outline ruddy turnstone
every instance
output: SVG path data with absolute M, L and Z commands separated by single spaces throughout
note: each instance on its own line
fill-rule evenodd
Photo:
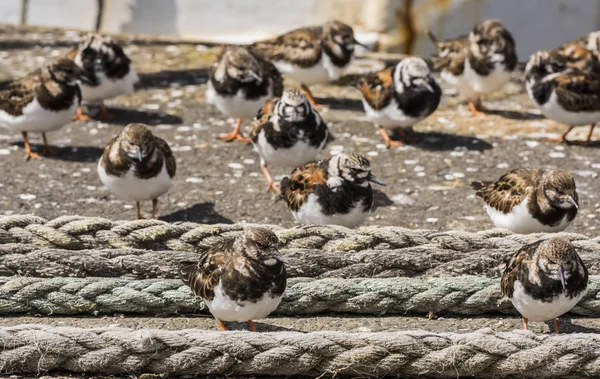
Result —
M 158 197 L 166 193 L 170 188 L 176 172 L 176 161 L 166 141 L 153 135 L 146 125 L 136 123 L 130 124 L 108 143 L 98 164 L 98 172 L 101 182 L 118 196 L 128 201 L 136 201 L 136 218 L 141 220 L 140 201 L 152 200 L 153 208 L 151 217 L 156 218 L 157 213 Z
M 565 137 L 577 126 L 591 125 L 585 144 L 590 141 L 595 125 L 600 119 L 600 75 L 568 67 L 564 57 L 549 51 L 538 51 L 531 56 L 527 64 L 525 72 L 526 86 L 529 97 L 547 118 L 563 123 L 569 126 L 568 130 L 557 139 L 549 138 L 550 142 L 568 142 Z
M 87 36 L 77 47 L 69 52 L 67 57 L 73 59 L 76 64 L 85 71 L 91 82 L 81 84 L 83 101 L 90 103 L 100 103 L 101 117 L 107 119 L 111 117 L 108 113 L 103 101 L 117 96 L 132 93 L 135 85 L 139 80 L 138 76 L 131 66 L 131 61 L 120 45 L 109 37 L 93 33 Z M 76 119 L 88 119 L 87 115 L 83 114 L 79 107 Z
M 501 290 L 503 295 L 508 297 L 522 316 L 524 329 L 528 329 L 528 321 L 541 322 L 552 320 L 555 332 L 559 333 L 556 318 L 570 311 L 581 299 L 587 291 L 588 277 L 588 272 L 583 262 L 569 240 L 561 237 L 555 237 L 544 241 L 539 241 L 525 246 L 512 255 L 508 256 L 505 270 L 501 282 Z
M 468 37 L 462 36 L 447 41 L 438 41 L 432 33 L 428 33 L 430 38 L 437 47 L 438 57 L 434 59 L 435 67 L 442 70 L 441 78 L 452 86 L 457 88 L 461 94 L 467 98 L 471 112 L 475 116 L 482 115 L 481 96 L 500 89 L 509 81 L 517 63 L 517 57 L 515 49 L 515 43 L 511 34 L 498 20 L 485 20 L 475 25 Z
M 441 89 L 432 76 L 428 66 L 423 59 L 416 57 L 410 57 L 402 60 L 393 68 L 389 68 L 375 73 L 371 73 L 359 80 L 358 86 L 362 93 L 362 101 L 367 117 L 374 121 L 387 146 L 402 146 L 407 140 L 403 127 L 410 126 L 432 114 L 438 107 L 441 97 Z M 401 141 L 392 141 L 385 131 L 385 127 L 396 127 L 401 137 Z
M 202 254 L 198 263 L 183 267 L 180 272 L 181 277 L 197 296 L 201 297 L 211 313 L 217 321 L 221 330 L 227 330 L 223 322 L 240 322 L 247 321 L 252 331 L 257 332 L 252 320 L 264 319 L 277 308 L 283 297 L 286 285 L 286 270 L 285 266 L 288 262 L 281 254 L 278 249 L 278 237 L 271 231 L 264 228 L 253 227 L 245 230 L 244 234 L 232 243 L 230 242 Z
M 354 37 L 353 28 L 339 21 L 326 22 L 325 25 L 300 28 L 286 33 L 270 40 L 256 42 L 251 46 L 252 50 L 270 60 L 282 74 L 290 77 L 300 83 L 309 101 L 314 105 L 315 102 L 308 85 L 330 82 L 339 78 L 352 61 L 355 44 L 360 44 Z
M 243 142 L 250 142 L 250 140 L 242 136 L 240 132 L 241 123 L 243 118 L 253 118 L 269 98 L 282 96 L 283 90 L 283 78 L 274 65 L 263 58 L 253 53 L 248 48 L 232 46 L 224 49 L 215 68 L 210 75 L 206 96 L 207 102 L 214 105 L 225 115 L 237 118 L 236 126 L 232 133 L 217 137 L 227 141 L 237 139 Z
M 335 225 L 340 225 L 351 228 L 362 224 L 373 205 L 373 192 L 370 182 L 382 185 L 386 185 L 371 173 L 371 166 L 369 161 L 364 155 L 355 153 L 342 153 L 328 159 L 308 163 L 295 169 L 292 173 L 290 178 L 284 177 L 281 182 L 281 193 L 296 220 L 304 224 Z
M 88 80 L 85 74 L 72 60 L 65 58 L 59 58 L 48 63 L 45 67 L 9 84 L 5 90 L 0 91 L 0 126 L 13 131 L 18 131 L 22 133 L 26 153 L 25 159 L 39 158 L 39 154 L 32 152 L 28 139 L 28 132 L 41 132 L 44 144 L 42 155 L 48 154 L 52 152 L 48 145 L 46 133 L 59 129 L 70 122 L 81 102 L 81 93 L 79 82 Z
M 314 160 L 319 152 L 323 149 L 330 138 L 328 129 L 318 113 L 312 106 L 304 94 L 296 89 L 287 89 L 280 98 L 273 98 L 267 101 L 254 120 L 251 125 L 250 138 L 254 147 L 261 159 L 261 169 L 268 182 L 267 191 L 271 190 L 278 191 L 278 187 L 274 184 L 266 165 L 290 166 L 296 167 L 310 161 Z
M 526 169 L 516 169 L 502 176 L 495 182 L 472 182 L 472 186 L 476 191 L 476 195 L 485 200 L 487 213 L 496 227 L 505 228 L 521 234 L 544 232 L 559 232 L 567 228 L 577 215 L 579 208 L 575 182 L 571 174 L 567 172 L 558 170 Z

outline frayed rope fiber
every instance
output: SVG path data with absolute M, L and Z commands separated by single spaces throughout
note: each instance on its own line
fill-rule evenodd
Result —
M 480 315 L 490 313 L 516 314 L 509 301 L 500 295 L 500 280 L 471 276 L 458 277 L 430 278 L 325 279 L 295 278 L 289 280 L 284 299 L 274 314 L 295 316 L 325 313 L 382 314 L 425 314 L 429 312 L 457 315 Z M 58 278 L 2 277 L 0 281 L 0 314 L 11 315 L 27 313 L 65 315 L 130 313 L 155 314 L 191 313 L 205 310 L 202 301 L 193 295 L 190 289 L 179 280 L 165 280 L 159 279 L 137 280 L 113 278 Z M 591 276 L 587 294 L 571 312 L 576 315 L 591 316 L 600 314 L 600 277 Z
M 237 237 L 247 225 L 205 225 L 190 223 L 170 224 L 159 220 L 115 221 L 92 217 L 66 216 L 49 221 L 39 217 L 26 215 L 0 217 L 0 276 L 20 275 L 45 277 L 68 276 L 125 276 L 135 278 L 176 278 L 180 262 L 197 260 L 197 253 L 225 240 Z M 391 277 L 402 276 L 410 277 L 476 275 L 494 277 L 501 276 L 504 256 L 527 244 L 553 235 L 518 235 L 498 229 L 474 233 L 455 231 L 440 232 L 428 230 L 411 230 L 398 227 L 365 227 L 354 230 L 335 226 L 306 226 L 287 229 L 275 226 L 267 226 L 278 235 L 282 252 L 290 259 L 289 276 L 323 278 Z M 570 239 L 592 274 L 600 275 L 600 238 L 591 239 L 578 234 L 560 233 Z
M 130 374 L 153 373 L 165 375 L 207 375 L 212 374 L 235 375 L 304 375 L 313 377 L 323 374 L 342 376 L 376 377 L 391 376 L 435 378 L 455 378 L 459 376 L 475 376 L 480 378 L 535 377 L 554 378 L 579 377 L 594 377 L 600 375 L 600 334 L 538 335 L 528 331 L 496 332 L 486 329 L 470 333 L 433 333 L 421 331 L 372 333 L 317 332 L 303 333 L 285 331 L 268 333 L 234 332 L 213 332 L 194 330 L 173 331 L 117 328 L 84 329 L 38 325 L 0 327 L 0 370 L 4 373 L 39 373 L 55 371 L 79 373 Z

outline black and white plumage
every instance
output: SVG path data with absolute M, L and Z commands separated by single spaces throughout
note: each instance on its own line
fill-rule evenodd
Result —
M 50 153 L 45 133 L 57 130 L 70 122 L 81 102 L 81 92 L 79 82 L 89 80 L 84 73 L 72 60 L 65 58 L 59 58 L 50 62 L 43 68 L 34 72 L 23 78 L 9 83 L 6 89 L 0 91 L 0 126 L 10 130 L 22 133 L 26 152 L 26 159 L 39 158 L 39 154 L 32 152 L 27 137 L 27 132 L 40 132 L 43 138 L 44 146 L 43 154 Z
M 558 170 L 526 169 L 518 169 L 505 174 L 495 182 L 473 182 L 472 185 L 476 191 L 476 195 L 485 201 L 487 212 L 496 227 L 505 228 L 517 233 L 525 234 L 527 233 L 558 232 L 565 230 L 575 218 L 579 209 L 578 196 L 574 179 L 570 173 Z
M 510 80 L 511 76 L 517 65 L 517 58 L 514 39 L 509 31 L 497 20 L 485 20 L 475 25 L 471 32 L 468 36 L 460 36 L 454 39 L 438 41 L 431 32 L 429 36 L 436 46 L 438 53 L 438 57 L 434 58 L 435 67 L 442 70 L 441 77 L 450 85 L 458 89 L 461 94 L 467 98 L 473 116 L 481 115 L 481 96 L 500 89 Z
M 221 329 L 227 330 L 222 321 L 231 322 L 248 321 L 252 331 L 256 331 L 252 320 L 265 318 L 277 308 L 284 294 L 287 278 L 285 265 L 287 261 L 278 250 L 278 237 L 271 231 L 264 228 L 253 227 L 245 230 L 243 235 L 239 237 L 232 243 L 231 241 L 201 254 L 199 262 L 184 266 L 180 272 L 181 277 L 186 284 L 190 286 L 195 294 L 203 299 L 209 310 L 218 322 Z
M 329 130 L 319 114 L 312 106 L 303 93 L 296 89 L 287 89 L 280 98 L 274 98 L 269 100 L 258 113 L 251 125 L 250 138 L 254 147 L 261 159 L 261 169 L 268 182 L 268 190 L 278 190 L 267 169 L 268 165 L 295 167 L 315 159 L 318 153 L 323 149 L 330 138 Z
M 213 105 L 222 113 L 227 116 L 237 118 L 237 125 L 232 133 L 217 137 L 227 141 L 237 139 L 244 142 L 251 142 L 240 134 L 240 130 L 242 119 L 253 118 L 268 99 L 281 96 L 283 92 L 283 78 L 274 65 L 260 56 L 255 54 L 245 47 L 232 46 L 225 48 L 218 59 L 218 63 L 213 70 L 208 81 L 208 87 L 205 95 L 208 103 Z
M 80 68 L 84 70 L 90 79 L 90 83 L 83 83 L 81 87 L 83 100 L 85 102 L 101 104 L 101 117 L 110 118 L 104 105 L 103 101 L 119 96 L 132 93 L 135 85 L 139 80 L 138 76 L 131 65 L 131 61 L 119 44 L 109 37 L 95 33 L 91 33 L 74 49 L 69 52 L 67 56 L 72 59 Z M 79 109 L 78 119 L 88 119 Z
M 432 76 L 427 64 L 423 59 L 416 57 L 410 57 L 402 60 L 394 67 L 370 74 L 360 79 L 358 85 L 363 97 L 362 101 L 367 117 L 375 123 L 387 146 L 399 146 L 407 142 L 403 128 L 410 126 L 432 114 L 437 108 L 440 102 L 442 93 L 440 87 Z M 386 127 L 395 127 L 403 138 L 399 141 L 394 141 L 390 139 L 385 130 Z
M 507 257 L 506 267 L 501 282 L 502 294 L 510 299 L 523 318 L 524 329 L 528 329 L 528 321 L 541 322 L 552 320 L 555 332 L 559 333 L 556 318 L 570 311 L 581 299 L 587 293 L 588 272 L 586 267 L 569 240 L 561 237 L 555 237 L 544 241 L 539 241 L 525 246 L 513 254 Z
M 152 200 L 153 206 L 152 217 L 156 218 L 157 213 L 158 197 L 166 193 L 170 188 L 176 172 L 176 161 L 166 141 L 153 135 L 145 124 L 130 124 L 108 143 L 100 160 L 97 168 L 100 179 L 111 191 L 124 200 L 136 202 L 136 218 L 141 220 L 140 202 Z
M 319 26 L 313 26 L 296 29 L 269 40 L 256 42 L 250 48 L 272 62 L 281 73 L 301 83 L 308 99 L 314 105 L 314 99 L 308 86 L 313 84 L 326 83 L 340 78 L 353 59 L 355 44 L 359 44 L 354 37 L 353 28 L 339 21 L 334 20 Z
M 332 225 L 340 225 L 348 227 L 355 227 L 361 225 L 372 208 L 373 200 L 373 192 L 370 183 L 386 185 L 371 173 L 371 166 L 369 161 L 364 155 L 355 153 L 342 153 L 329 159 L 308 163 L 295 169 L 289 178 L 285 177 L 281 182 L 281 193 L 296 220 L 305 224 Z
M 538 51 L 531 56 L 527 64 L 525 72 L 526 86 L 529 97 L 547 118 L 563 123 L 569 126 L 568 130 L 558 139 L 548 139 L 553 142 L 566 142 L 566 136 L 577 126 L 591 125 L 586 142 L 590 141 L 595 125 L 600 119 L 600 76 L 588 71 L 583 71 L 568 66 L 566 60 L 561 55 L 548 51 Z

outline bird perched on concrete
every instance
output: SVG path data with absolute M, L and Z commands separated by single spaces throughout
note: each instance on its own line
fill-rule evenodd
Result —
M 441 89 L 433 77 L 425 61 L 417 57 L 411 57 L 401 60 L 396 66 L 375 73 L 371 73 L 359 80 L 358 86 L 362 93 L 362 101 L 367 117 L 374 121 L 387 146 L 402 146 L 407 140 L 403 127 L 411 126 L 432 114 L 437 108 L 441 99 Z M 400 141 L 391 140 L 384 127 L 395 127 L 401 137 Z
M 271 190 L 278 191 L 277 187 L 274 183 L 266 165 L 290 166 L 295 167 L 315 159 L 318 153 L 323 149 L 330 138 L 328 129 L 318 113 L 312 106 L 304 94 L 296 89 L 287 89 L 280 98 L 270 99 L 259 112 L 251 125 L 250 138 L 255 149 L 261 157 L 261 169 L 268 182 L 267 191 Z
M 382 181 L 372 174 L 370 162 L 364 155 L 355 153 L 342 153 L 328 159 L 308 163 L 295 169 L 292 173 L 290 178 L 284 177 L 281 182 L 281 193 L 296 220 L 305 224 L 332 225 L 341 225 L 351 228 L 362 224 L 373 206 L 373 192 L 370 183 L 385 185 Z
M 194 264 L 188 265 L 181 269 L 180 276 L 196 295 L 202 298 L 211 313 L 217 321 L 221 330 L 227 330 L 223 322 L 237 322 L 248 321 L 251 331 L 256 332 L 253 320 L 265 318 L 277 308 L 283 297 L 287 280 L 285 264 L 289 262 L 282 256 L 278 249 L 278 238 L 273 232 L 265 228 L 252 227 L 245 230 L 243 236 L 239 237 L 233 243 L 229 242 L 201 254 L 199 262 Z
M 84 102 L 93 103 L 100 103 L 101 117 L 107 119 L 111 117 L 108 113 L 103 101 L 117 96 L 132 93 L 135 85 L 139 80 L 138 76 L 131 65 L 131 61 L 120 45 L 109 37 L 94 33 L 87 36 L 77 47 L 69 52 L 67 56 L 72 59 L 80 68 L 84 70 L 90 79 L 90 83 L 83 83 L 81 87 Z M 89 119 L 79 107 L 76 119 Z
M 176 161 L 166 141 L 153 135 L 146 125 L 138 123 L 128 125 L 115 137 L 108 143 L 98 164 L 98 172 L 100 179 L 113 193 L 127 201 L 136 201 L 136 218 L 141 219 L 140 201 L 152 200 L 153 205 L 152 218 L 156 218 L 157 214 L 158 197 L 166 193 L 170 188 L 176 172 Z
M 226 141 L 239 140 L 243 142 L 251 141 L 241 135 L 240 130 L 242 119 L 247 118 L 253 118 L 268 99 L 281 96 L 283 92 L 283 78 L 273 64 L 244 47 L 233 46 L 224 49 L 219 58 L 216 66 L 210 75 L 206 97 L 208 103 L 215 105 L 224 115 L 237 118 L 237 122 L 234 131 L 228 134 L 217 137 Z
M 555 333 L 559 333 L 556 318 L 570 311 L 581 299 L 587 293 L 588 272 L 583 262 L 569 240 L 565 238 L 555 237 L 544 241 L 540 241 L 527 245 L 508 257 L 505 270 L 501 282 L 502 295 L 507 296 L 522 316 L 524 329 L 528 329 L 528 321 L 541 322 L 552 320 Z
M 595 125 L 600 119 L 600 76 L 588 71 L 582 71 L 568 66 L 563 56 L 547 51 L 538 51 L 531 56 L 526 66 L 525 72 L 526 86 L 529 97 L 547 118 L 563 123 L 570 127 L 557 139 L 547 139 L 552 142 L 568 142 L 565 137 L 577 126 L 591 125 L 585 144 L 591 140 Z
M 353 28 L 339 21 L 334 20 L 319 26 L 305 27 L 291 31 L 269 40 L 256 42 L 251 46 L 252 50 L 270 60 L 282 74 L 288 76 L 301 84 L 302 88 L 311 104 L 315 105 L 315 101 L 309 86 L 314 84 L 325 83 L 338 79 L 350 64 L 354 53 L 354 45 L 360 44 L 354 37 Z
M 0 91 L 0 126 L 22 134 L 26 152 L 25 159 L 39 158 L 39 154 L 32 152 L 28 139 L 28 132 L 41 132 L 44 146 L 42 155 L 53 153 L 48 144 L 46 133 L 57 130 L 70 122 L 81 102 L 81 93 L 79 82 L 89 80 L 85 74 L 72 60 L 65 58 L 59 58 L 50 62 L 43 68 L 34 72 L 23 78 L 9 83 L 5 90 Z
M 434 58 L 435 67 L 442 70 L 441 77 L 450 85 L 457 88 L 461 94 L 467 98 L 473 116 L 482 115 L 481 96 L 485 95 L 500 89 L 509 81 L 517 63 L 517 58 L 514 39 L 509 31 L 497 20 L 485 20 L 475 25 L 469 36 L 460 36 L 456 38 L 443 41 L 438 41 L 432 33 L 428 33 L 430 38 L 437 48 L 438 57 Z
M 487 212 L 496 227 L 505 228 L 517 233 L 560 232 L 567 228 L 575 218 L 579 209 L 578 196 L 574 179 L 570 173 L 558 170 L 526 169 L 518 169 L 505 174 L 495 182 L 472 182 L 472 186 L 476 191 L 476 195 L 485 201 Z

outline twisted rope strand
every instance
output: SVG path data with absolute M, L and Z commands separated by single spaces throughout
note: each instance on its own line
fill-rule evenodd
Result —
M 311 315 L 329 312 L 363 314 L 404 314 L 409 313 L 424 314 L 431 311 L 441 314 L 466 315 L 479 315 L 489 313 L 516 313 L 509 301 L 500 295 L 499 280 L 468 276 L 451 278 L 436 278 L 324 279 L 296 278 L 289 281 L 284 298 L 275 313 L 281 315 Z M 117 278 L 56 278 L 48 279 L 25 277 L 0 278 L 0 314 L 8 315 L 34 313 L 63 315 L 131 313 L 154 314 L 192 313 L 199 311 L 206 312 L 203 302 L 193 295 L 190 289 L 179 280 L 162 280 L 158 279 L 136 280 Z M 594 276 L 590 278 L 587 294 L 570 313 L 586 316 L 597 315 L 600 311 L 600 277 Z
M 212 374 L 235 375 L 309 375 L 334 374 L 342 376 L 417 376 L 433 378 L 467 376 L 502 378 L 514 376 L 557 378 L 600 375 L 600 334 L 536 335 L 528 331 L 494 332 L 490 329 L 465 334 L 420 332 L 353 333 L 331 332 L 298 333 L 294 332 L 256 333 L 246 332 L 214 332 L 194 330 L 167 331 L 163 330 L 112 328 L 84 329 L 38 325 L 20 325 L 0 328 L 0 369 L 4 373 L 31 373 L 55 370 L 84 373 L 122 374 L 153 373 L 169 375 L 207 375 Z

